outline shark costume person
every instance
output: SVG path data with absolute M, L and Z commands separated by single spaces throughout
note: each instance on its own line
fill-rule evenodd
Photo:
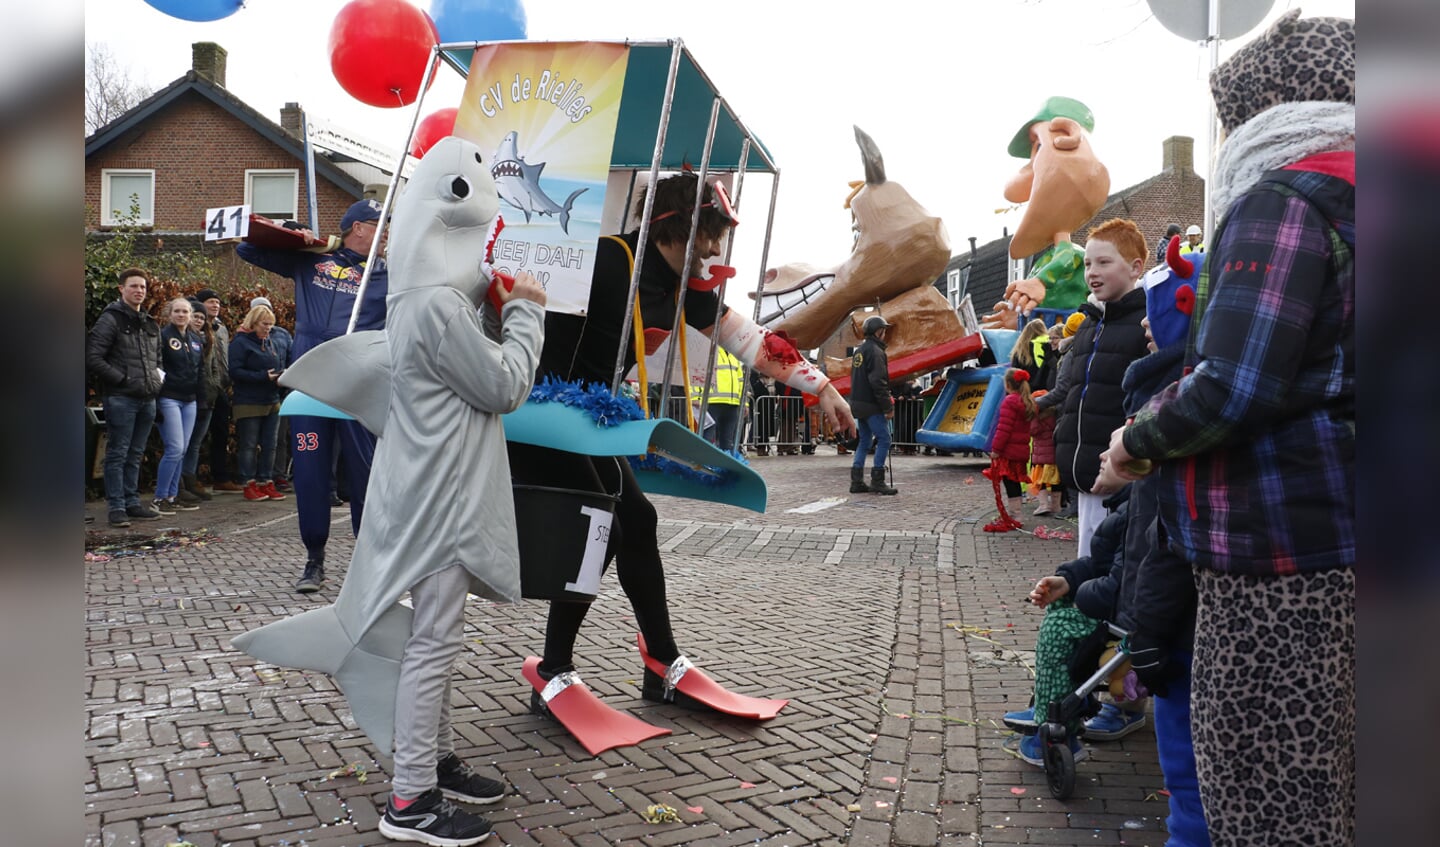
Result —
M 678 648 L 671 629 L 663 565 L 658 548 L 656 512 L 627 462 L 608 457 L 593 457 L 511 442 L 508 446 L 514 483 L 611 493 L 620 490 L 611 536 L 619 582 L 631 603 L 643 638 L 643 653 L 672 669 L 690 667 Z M 624 350 L 626 370 L 637 363 L 632 339 L 622 336 L 634 257 L 639 241 L 639 230 L 600 238 L 586 315 L 547 313 L 540 377 L 609 385 L 620 349 Z M 684 303 L 686 324 L 713 338 L 749 367 L 819 398 L 819 404 L 835 429 L 854 434 L 855 424 L 847 404 L 825 375 L 807 362 L 784 336 L 774 334 L 719 303 L 717 291 L 691 286 Z M 674 327 L 675 307 L 699 179 L 695 173 L 682 173 L 656 182 L 648 242 L 638 283 L 638 311 L 644 328 Z M 572 649 L 590 604 L 552 600 L 547 623 L 544 654 L 537 670 L 548 681 L 561 674 L 575 681 Z M 738 222 L 721 190 L 704 185 L 689 279 L 698 276 L 703 261 L 719 254 L 724 237 Z M 646 667 L 642 695 L 648 700 L 666 700 L 666 679 Z M 532 711 L 543 714 L 547 710 L 538 691 L 531 698 Z M 636 210 L 643 209 L 644 194 L 636 201 Z
M 475 144 L 449 136 L 428 150 L 396 203 L 387 329 L 352 333 L 317 346 L 288 369 L 283 384 L 342 409 L 379 435 L 366 514 L 347 576 L 334 603 L 235 637 L 234 646 L 268 662 L 330 673 L 344 692 L 357 722 L 383 754 L 394 746 L 392 796 L 378 828 L 386 837 L 446 847 L 475 844 L 489 835 L 491 823 L 448 802 L 491 803 L 502 798 L 505 784 L 476 774 L 456 755 L 449 717 L 452 664 L 462 649 L 466 593 L 508 603 L 521 597 L 514 508 L 500 415 L 518 409 L 531 390 L 543 338 L 545 293 L 533 276 L 522 272 L 508 295 L 497 285 L 499 308 L 492 302 L 489 254 L 500 226 L 496 188 Z M 397 602 L 408 589 L 414 612 Z
M 243 241 L 236 249 L 240 259 L 293 280 L 296 304 L 295 339 L 291 354 L 295 360 L 324 341 L 345 335 L 372 242 L 379 237 L 380 204 L 373 200 L 361 200 L 349 206 L 342 219 L 341 246 L 330 252 L 270 250 Z M 337 441 L 349 483 L 352 531 L 359 534 L 376 439 L 357 422 L 312 416 L 292 416 L 289 421 L 293 463 L 293 477 L 300 534 L 308 556 L 296 589 L 300 594 L 317 592 L 324 580 L 324 559 L 331 519 L 331 493 L 334 489 L 334 459 Z M 385 260 L 379 257 L 368 282 L 355 327 L 357 331 L 384 329 L 389 274 Z

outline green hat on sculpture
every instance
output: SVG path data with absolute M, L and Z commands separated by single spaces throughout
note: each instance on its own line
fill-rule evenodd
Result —
M 1083 126 L 1087 132 L 1093 132 L 1094 126 L 1093 114 L 1089 108 L 1078 100 L 1061 96 L 1054 96 L 1047 99 L 1037 114 L 1022 125 L 1010 143 L 1008 149 L 1009 154 L 1015 158 L 1030 159 L 1032 147 L 1029 131 L 1030 127 L 1037 122 L 1050 120 L 1057 117 L 1066 117 L 1074 120 Z

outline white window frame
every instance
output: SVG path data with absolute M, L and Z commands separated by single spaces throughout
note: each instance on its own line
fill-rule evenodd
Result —
M 253 200 L 253 178 L 258 175 L 262 176 L 287 175 L 291 176 L 293 181 L 292 212 L 287 219 L 298 220 L 300 211 L 299 200 L 299 169 L 245 169 L 245 183 L 244 202 L 248 205 L 258 214 L 265 214 L 263 210 L 256 209 Z
M 947 299 L 952 308 L 957 308 L 959 304 L 960 296 L 961 275 L 960 268 L 950 269 L 947 273 Z
M 116 204 L 111 200 L 111 176 L 131 176 L 144 175 L 149 177 L 150 182 L 149 201 L 148 205 L 151 213 L 149 218 L 142 218 L 135 222 L 142 226 L 153 226 L 155 209 L 155 169 L 120 168 L 101 170 L 101 226 L 121 226 L 128 222 L 114 218 Z M 129 213 L 128 195 L 125 199 L 125 208 L 118 211 Z

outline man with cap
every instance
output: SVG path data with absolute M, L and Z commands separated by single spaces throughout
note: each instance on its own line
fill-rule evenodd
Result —
M 269 337 L 282 369 L 288 367 L 293 361 L 291 354 L 294 344 L 294 339 L 290 332 L 278 323 L 278 312 L 268 297 L 258 296 L 250 299 L 250 309 L 262 305 L 271 310 L 277 317 L 277 322 L 272 326 Z M 288 417 L 282 417 L 279 421 L 272 480 L 280 491 L 290 491 L 288 466 L 290 458 Z M 282 400 L 289 390 L 281 387 Z
M 1203 232 L 1200 226 L 1191 224 L 1185 231 L 1185 237 L 1180 246 L 1180 253 L 1182 256 L 1193 252 L 1200 253 L 1205 252 L 1205 245 L 1203 242 Z
M 270 250 L 242 241 L 236 252 L 245 261 L 291 279 L 295 288 L 296 313 L 294 339 L 289 356 L 291 362 L 318 344 L 346 333 L 372 243 L 379 237 L 382 254 L 385 237 L 380 231 L 381 204 L 370 198 L 352 203 L 341 220 L 341 246 L 331 252 Z M 324 580 L 324 556 L 329 533 L 334 452 L 338 446 L 350 488 L 352 531 L 358 534 L 376 438 L 355 421 L 307 416 L 290 416 L 289 423 L 293 457 L 293 477 L 301 537 L 307 554 L 304 570 L 295 588 L 300 593 L 318 592 Z M 379 257 L 366 286 L 354 330 L 384 329 L 389 277 L 384 259 Z M 308 229 L 300 230 L 311 244 L 324 244 Z
M 890 324 L 882 315 L 876 314 L 865 319 L 862 325 L 864 339 L 852 356 L 849 404 L 859 430 L 859 441 L 852 464 L 850 492 L 894 495 L 898 491 L 885 482 L 885 465 L 891 445 L 889 421 L 894 416 L 894 404 L 889 382 L 885 337 Z M 869 486 L 864 482 L 864 463 L 873 436 L 876 444 Z
M 1011 259 L 1021 259 L 1037 254 L 1029 278 L 1008 284 L 1003 298 L 982 322 L 988 327 L 1018 328 L 1019 316 L 1043 304 L 1048 309 L 1075 310 L 1089 296 L 1083 273 L 1084 251 L 1071 242 L 1071 234 L 1093 218 L 1108 197 L 1109 173 L 1096 157 L 1087 136 L 1094 126 L 1093 114 L 1085 104 L 1071 98 L 1058 96 L 1047 99 L 1035 116 L 1020 127 L 1007 149 L 1011 156 L 1029 160 L 1007 184 L 1004 195 L 1010 203 L 1029 203 L 1008 248 Z

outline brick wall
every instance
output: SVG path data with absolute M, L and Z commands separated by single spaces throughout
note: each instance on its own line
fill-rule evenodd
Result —
M 1204 180 L 1192 171 L 1169 171 L 1152 178 L 1130 193 L 1112 200 L 1081 230 L 1073 234 L 1072 239 L 1079 244 L 1083 244 L 1090 230 L 1107 220 L 1118 218 L 1129 218 L 1135 222 L 1144 236 L 1148 248 L 1153 251 L 1157 242 L 1164 234 L 1168 224 L 1175 223 L 1184 228 L 1192 224 L 1203 224 L 1204 200 Z M 1159 262 L 1161 258 L 1150 255 L 1146 266 Z
M 139 168 L 155 170 L 154 228 L 158 230 L 202 232 L 204 209 L 243 203 L 246 169 L 297 169 L 299 173 L 299 216 L 304 219 L 307 193 L 304 161 L 261 136 L 243 121 L 201 95 L 190 91 L 134 130 L 87 159 L 85 179 L 86 229 L 99 228 L 101 199 L 101 171 L 107 168 Z M 354 198 L 321 176 L 317 181 L 320 233 L 338 234 L 340 217 Z

